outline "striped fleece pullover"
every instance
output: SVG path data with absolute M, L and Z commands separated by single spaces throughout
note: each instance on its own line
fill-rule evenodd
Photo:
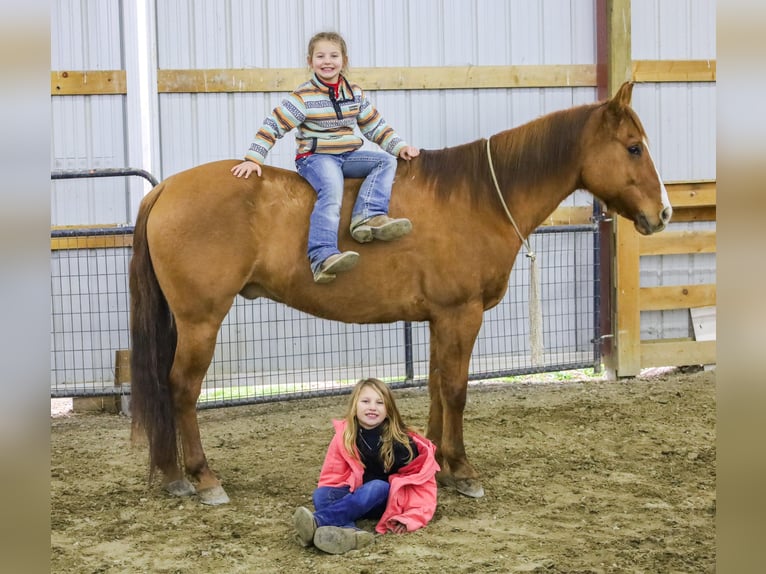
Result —
M 377 144 L 385 151 L 396 157 L 401 149 L 407 145 L 385 121 L 358 85 L 349 82 L 341 75 L 337 90 L 325 84 L 314 75 L 311 80 L 301 85 L 283 100 L 264 121 L 244 158 L 262 165 L 267 155 L 277 140 L 296 127 L 296 156 L 312 153 L 339 154 L 359 149 L 364 142 L 353 132 L 356 124 L 367 139 Z

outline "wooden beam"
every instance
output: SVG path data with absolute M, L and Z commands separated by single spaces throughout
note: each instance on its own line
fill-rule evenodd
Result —
M 125 70 L 108 70 L 104 71 L 51 71 L 51 95 L 112 95 L 127 94 Z
M 113 248 L 118 247 L 132 247 L 133 235 L 119 234 L 121 235 L 107 235 L 51 238 L 51 251 L 63 250 L 86 249 Z
M 596 69 L 594 65 L 528 65 L 524 66 L 485 66 L 352 68 L 348 75 L 349 79 L 360 84 L 367 90 L 419 90 L 536 87 L 580 87 L 596 86 Z M 310 77 L 308 70 L 291 68 L 252 68 L 248 69 L 158 70 L 158 92 L 163 93 L 222 93 L 245 92 L 288 92 Z
M 614 357 L 604 361 L 609 377 L 622 377 L 639 375 L 640 369 L 640 316 L 639 299 L 640 263 L 638 234 L 629 220 L 615 216 L 613 224 L 614 237 L 613 268 L 613 283 L 611 311 L 612 315 L 612 351 Z M 631 79 L 631 36 L 632 32 L 631 11 L 631 0 L 605 0 L 605 12 L 603 16 L 607 39 L 606 82 L 607 92 L 603 97 L 613 97 L 624 82 Z
M 593 209 L 591 206 L 576 206 L 572 207 L 558 207 L 540 226 L 580 225 L 593 223 L 592 219 Z
M 703 206 L 699 207 L 674 207 L 673 215 L 671 220 L 673 223 L 699 221 L 716 221 L 717 217 L 717 210 L 715 206 Z
M 632 62 L 632 77 L 635 82 L 716 82 L 716 60 L 638 60 Z
M 672 221 L 677 222 L 704 221 L 716 221 L 717 217 L 716 207 L 717 203 L 717 181 L 701 180 L 702 181 L 664 182 L 674 211 Z
M 554 87 L 595 87 L 597 83 L 597 66 L 590 64 L 572 64 L 568 65 L 545 65 L 352 68 L 348 76 L 368 90 L 420 90 Z M 158 92 L 163 93 L 192 93 L 287 92 L 309 78 L 308 70 L 301 68 L 252 68 L 248 69 L 157 69 Z M 716 60 L 651 60 L 629 61 L 629 55 L 614 53 L 610 60 L 610 73 L 618 87 L 623 80 L 632 79 L 637 82 L 710 82 L 716 80 Z M 111 95 L 127 93 L 126 70 L 51 71 L 51 95 Z M 623 42 L 630 37 L 630 31 L 616 29 L 612 41 Z M 612 2 L 612 16 L 618 18 L 624 9 L 622 1 Z M 626 66 L 629 71 L 626 76 L 622 71 Z
M 671 183 L 665 182 L 665 186 L 668 192 L 670 202 L 674 209 L 682 207 L 715 206 L 717 203 L 717 186 L 715 181 L 693 181 L 691 182 L 677 182 Z
M 615 328 L 617 363 L 616 377 L 637 376 L 640 371 L 640 316 L 639 295 L 640 273 L 639 236 L 633 227 L 633 223 L 623 218 L 616 218 L 616 236 L 615 286 L 617 301 L 614 323 Z
M 641 368 L 669 366 L 704 365 L 717 363 L 716 354 L 716 341 L 669 340 L 643 341 L 640 347 L 641 357 Z
M 716 231 L 664 231 L 658 234 L 640 237 L 640 255 L 668 255 L 679 254 L 712 253 L 716 252 Z
M 703 285 L 685 285 L 641 288 L 639 297 L 641 311 L 653 311 L 677 309 L 694 308 L 716 305 L 717 284 L 705 284 Z
M 608 40 L 609 47 L 608 74 L 609 98 L 617 93 L 623 83 L 632 79 L 632 62 L 631 53 L 632 39 L 631 0 L 606 0 Z

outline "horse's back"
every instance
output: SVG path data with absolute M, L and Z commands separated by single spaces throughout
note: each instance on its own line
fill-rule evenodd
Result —
M 343 321 L 362 323 L 428 319 L 430 305 L 448 305 L 477 295 L 489 299 L 482 284 L 489 280 L 503 285 L 513 254 L 503 257 L 500 271 L 495 269 L 497 257 L 486 258 L 500 247 L 484 239 L 482 245 L 466 239 L 476 236 L 478 226 L 488 222 L 470 215 L 476 208 L 456 194 L 449 202 L 437 199 L 434 192 L 419 177 L 415 164 L 400 162 L 388 212 L 394 217 L 409 217 L 413 223 L 413 233 L 399 241 L 359 244 L 351 238 L 348 227 L 361 180 L 346 180 L 338 237 L 339 250 L 357 250 L 361 255 L 360 263 L 351 272 L 340 274 L 331 285 L 314 285 L 307 256 L 308 225 L 316 194 L 307 182 L 296 172 L 265 166 L 261 177 L 237 178 L 231 172 L 235 159 L 204 164 L 168 177 L 149 219 L 149 242 L 158 277 L 174 309 L 188 306 L 191 312 L 206 304 L 221 309 L 239 293 L 249 297 L 265 296 L 311 314 Z

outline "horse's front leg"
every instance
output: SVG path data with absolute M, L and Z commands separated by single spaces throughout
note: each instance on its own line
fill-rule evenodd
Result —
M 207 324 L 195 324 L 181 321 L 177 323 L 178 337 L 175 359 L 169 378 L 175 409 L 177 427 L 181 440 L 185 471 L 197 481 L 196 491 L 203 503 L 213 505 L 229 503 L 229 498 L 219 480 L 209 467 L 202 445 L 198 423 L 196 406 L 201 390 L 202 383 L 213 356 L 218 329 L 217 325 Z M 183 478 L 180 482 L 172 481 L 165 485 L 168 491 L 177 495 L 186 495 L 194 492 L 194 488 Z
M 463 415 L 466 402 L 469 365 L 471 353 L 482 322 L 483 308 L 478 304 L 471 304 L 457 311 L 452 309 L 432 318 L 430 324 L 431 363 L 429 370 L 429 390 L 431 401 L 428 429 L 428 436 L 437 446 L 438 460 L 443 467 L 438 479 L 444 484 L 453 484 L 459 492 L 472 497 L 480 497 L 485 494 L 478 473 L 468 461 L 465 450 L 463 432 Z

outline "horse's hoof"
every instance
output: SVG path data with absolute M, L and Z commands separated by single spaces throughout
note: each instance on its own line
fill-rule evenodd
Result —
M 180 479 L 166 484 L 164 487 L 166 491 L 172 495 L 180 497 L 190 496 L 196 493 L 195 487 L 186 479 Z
M 216 505 L 227 504 L 231 501 L 222 486 L 216 486 L 208 489 L 198 491 L 200 502 L 207 505 Z
M 480 498 L 484 496 L 485 492 L 479 480 L 475 479 L 455 479 L 455 487 L 458 492 L 464 495 L 474 498 Z

